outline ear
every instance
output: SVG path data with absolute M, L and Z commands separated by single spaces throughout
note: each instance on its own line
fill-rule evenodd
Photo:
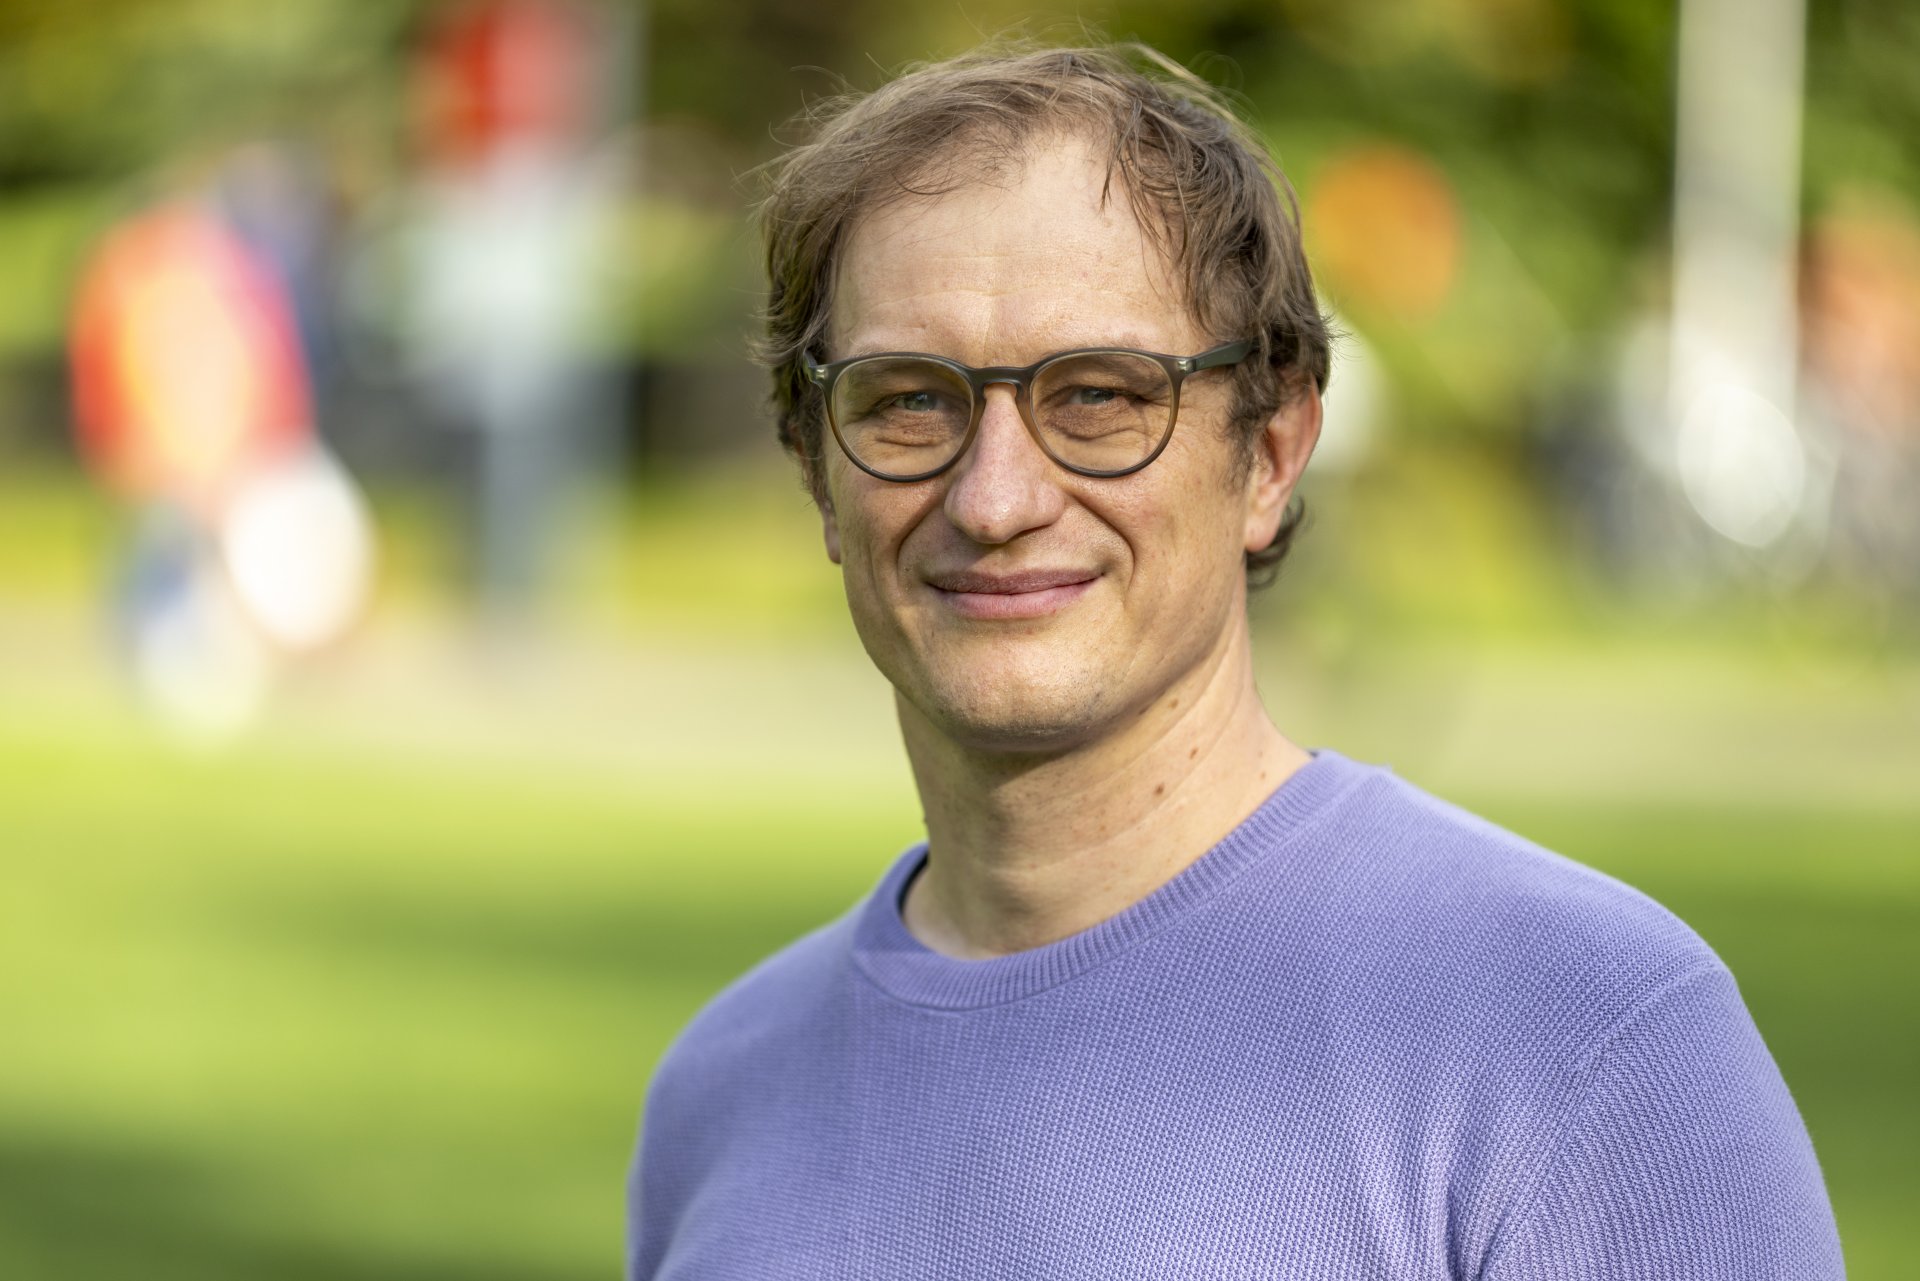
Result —
M 1267 421 L 1253 445 L 1253 454 L 1247 477 L 1245 547 L 1250 552 L 1268 547 L 1278 532 L 1288 502 L 1306 466 L 1321 430 L 1322 406 L 1318 388 L 1309 377 Z
M 822 519 L 824 543 L 829 560 L 836 565 L 843 563 L 839 530 L 831 499 L 823 495 L 816 501 Z
M 842 564 L 842 548 L 836 516 L 825 470 L 825 460 L 808 458 L 803 452 L 799 455 L 803 484 L 813 500 L 822 522 L 823 540 L 828 558 L 835 565 Z

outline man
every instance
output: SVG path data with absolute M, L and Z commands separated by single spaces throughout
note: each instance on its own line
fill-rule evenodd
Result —
M 717 998 L 677 1040 L 654 1079 L 633 1176 L 629 1276 L 648 1279 L 767 1278 L 1828 1278 L 1842 1275 L 1834 1224 L 1804 1127 L 1722 964 L 1687 928 L 1645 897 L 1428 797 L 1383 770 L 1294 745 L 1266 716 L 1252 680 L 1246 582 L 1285 549 L 1288 503 L 1316 439 L 1329 352 L 1284 186 L 1256 142 L 1194 80 L 1145 50 L 990 51 L 922 69 L 836 109 L 776 171 L 765 218 L 771 280 L 768 342 L 784 438 L 800 460 L 865 648 L 891 684 L 929 832 L 848 915 L 768 960 Z

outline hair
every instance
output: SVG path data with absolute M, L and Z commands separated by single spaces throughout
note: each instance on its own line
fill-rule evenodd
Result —
M 797 459 L 813 499 L 824 506 L 824 402 L 804 369 L 805 356 L 821 346 L 830 323 L 836 275 L 853 227 L 865 216 L 903 200 L 934 197 L 1017 168 L 1033 141 L 1066 131 L 1107 148 L 1106 199 L 1117 184 L 1152 243 L 1167 255 L 1196 322 L 1219 341 L 1253 337 L 1259 349 L 1235 370 L 1230 426 L 1237 439 L 1242 476 L 1264 422 L 1308 386 L 1325 389 L 1331 345 L 1302 247 L 1297 201 L 1270 153 L 1213 87 L 1160 53 L 1139 43 L 1056 49 L 1003 40 L 950 60 L 916 65 L 870 94 L 848 93 L 815 104 L 798 118 L 807 139 L 764 168 L 766 195 L 760 207 L 769 289 L 757 356 L 771 371 L 779 440 Z M 1256 587 L 1272 581 L 1304 518 L 1304 507 L 1295 498 L 1269 547 L 1247 553 L 1247 580 Z

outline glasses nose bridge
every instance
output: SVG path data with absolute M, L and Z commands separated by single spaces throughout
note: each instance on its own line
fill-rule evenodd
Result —
M 1011 391 L 1017 412 L 1030 431 L 1033 427 L 1029 393 L 1033 371 L 1023 369 L 996 367 L 977 371 L 972 379 L 976 401 L 976 418 L 984 415 L 986 407 L 986 392 L 994 386 L 1003 386 Z
M 971 423 L 964 446 L 953 462 L 976 451 L 978 438 L 988 405 L 987 392 L 994 386 L 1004 387 L 1011 392 L 1016 416 L 1026 434 L 1042 455 L 1052 461 L 1052 456 L 1042 440 L 1035 420 L 1030 397 L 1031 380 L 1035 371 L 1016 367 L 992 367 L 971 371 L 974 404 Z

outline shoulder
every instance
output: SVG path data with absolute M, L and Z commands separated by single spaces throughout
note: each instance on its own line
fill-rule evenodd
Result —
M 674 1235 L 674 1225 L 739 1143 L 769 1132 L 803 1110 L 812 1078 L 805 1065 L 821 1062 L 823 1038 L 832 1037 L 834 1002 L 847 1000 L 846 973 L 858 907 L 763 960 L 712 998 L 671 1043 L 651 1078 L 642 1115 L 638 1148 L 630 1172 L 630 1273 L 650 1276 L 658 1252 Z
M 671 1217 L 740 1136 L 760 1132 L 798 1105 L 799 1076 L 792 1069 L 820 1057 L 814 1041 L 831 1022 L 828 1007 L 845 985 L 836 981 L 845 969 L 851 914 L 786 946 L 737 979 L 707 1003 L 670 1044 L 654 1072 L 645 1094 L 632 1186 L 651 1222 Z
M 684 1067 L 754 1052 L 757 1046 L 778 1042 L 813 1023 L 822 1005 L 830 1000 L 848 962 L 857 908 L 767 956 L 712 997 L 675 1039 L 663 1060 L 662 1072 L 672 1065 Z
M 1639 987 L 1720 963 L 1705 942 L 1672 912 L 1641 891 L 1380 770 L 1352 792 L 1336 829 L 1357 890 L 1382 922 L 1395 921 L 1440 950 L 1439 960 L 1524 963 L 1531 971 L 1601 971 L 1619 985 Z
M 1403 1032 L 1411 1020 L 1423 1026 L 1437 1055 L 1477 1048 L 1477 1063 L 1528 1061 L 1570 1067 L 1671 986 L 1724 968 L 1709 946 L 1677 916 L 1643 893 L 1409 784 L 1384 769 L 1354 766 L 1362 776 L 1323 813 L 1288 874 L 1268 880 L 1270 894 L 1302 896 L 1307 955 L 1322 970 L 1327 990 L 1362 1017 Z
M 1284 875 L 1262 878 L 1269 921 L 1293 892 L 1298 941 L 1276 940 L 1266 973 L 1303 956 L 1334 1078 L 1408 1144 L 1447 1135 L 1443 1163 L 1458 1179 L 1463 1237 L 1482 1259 L 1501 1258 L 1500 1276 L 1837 1276 L 1830 1214 L 1804 1127 L 1726 966 L 1692 928 L 1646 894 L 1373 768 L 1324 812 Z M 1666 1273 L 1642 1255 L 1683 1238 L 1707 1267 Z M 1807 1268 L 1759 1266 L 1767 1258 L 1805 1260 Z

